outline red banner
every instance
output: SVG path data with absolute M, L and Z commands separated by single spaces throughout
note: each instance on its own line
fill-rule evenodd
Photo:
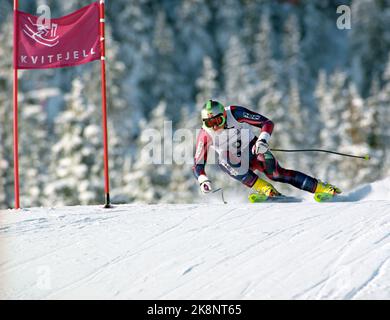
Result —
M 64 17 L 53 19 L 42 24 L 39 17 L 23 12 L 17 11 L 15 30 L 17 38 L 17 46 L 16 50 L 17 60 L 15 69 L 33 69 L 58 68 L 78 65 L 87 63 L 101 58 L 99 23 L 99 3 L 95 2 Z

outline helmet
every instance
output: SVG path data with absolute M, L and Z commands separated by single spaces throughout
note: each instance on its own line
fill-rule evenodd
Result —
M 203 124 L 203 128 L 208 129 L 212 128 L 212 129 L 216 130 L 221 128 L 225 125 L 226 121 L 226 113 L 225 108 L 223 104 L 217 101 L 213 100 L 208 100 L 206 104 L 203 107 L 201 114 Z

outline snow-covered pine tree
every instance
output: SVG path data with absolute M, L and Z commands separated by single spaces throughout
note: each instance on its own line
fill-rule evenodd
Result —
M 288 87 L 288 81 L 292 78 L 297 79 L 302 79 L 303 77 L 302 70 L 303 72 L 301 57 L 300 44 L 301 38 L 301 34 L 297 16 L 294 14 L 290 14 L 284 26 L 284 30 L 282 43 L 283 55 L 283 59 L 284 67 L 282 73 L 284 76 L 283 78 L 287 83 L 284 84 Z
M 88 0 L 69 0 L 65 1 L 62 1 L 58 3 L 54 2 L 56 1 L 50 1 L 55 5 L 54 10 L 59 11 L 61 11 L 61 14 L 64 15 L 74 11 L 77 10 L 82 7 L 90 4 L 91 2 Z M 45 4 L 48 2 L 44 0 L 38 0 L 37 2 L 38 6 L 40 4 Z M 50 3 L 51 7 L 52 3 Z
M 213 60 L 208 56 L 203 57 L 203 64 L 202 75 L 197 79 L 196 84 L 198 91 L 196 98 L 196 106 L 198 111 L 200 111 L 205 102 L 209 99 L 215 98 L 217 95 L 218 86 L 216 78 L 218 74 L 213 65 Z
M 34 103 L 34 99 L 25 99 L 21 100 L 22 106 L 20 114 L 19 148 L 20 152 L 19 162 L 20 182 L 20 196 L 24 207 L 41 206 L 44 202 L 44 190 L 48 177 L 47 169 L 49 165 L 50 153 L 50 148 L 49 133 L 46 112 L 41 104 Z M 27 97 L 27 94 L 23 96 Z
M 119 46 L 112 36 L 112 29 L 108 26 L 106 29 L 106 42 L 107 46 L 106 55 L 106 81 L 107 101 L 108 123 L 109 160 L 110 174 L 110 184 L 113 190 L 119 190 L 121 185 L 123 162 L 127 154 L 135 149 L 135 142 L 139 129 L 138 123 L 143 116 L 142 111 L 133 104 L 127 101 L 127 95 L 122 84 L 127 74 L 125 66 L 120 58 L 119 51 Z M 86 99 L 86 103 L 96 106 L 96 119 L 99 119 L 101 125 L 102 114 L 101 109 L 102 98 L 101 91 L 101 68 L 100 63 L 93 63 L 88 66 L 80 76 L 84 85 L 84 94 Z
M 253 31 L 259 26 L 259 17 L 263 17 L 265 15 L 270 15 L 272 11 L 272 3 L 266 0 L 259 0 L 255 1 L 248 1 L 243 4 L 242 7 L 241 31 L 243 43 L 253 49 L 254 49 L 253 45 L 256 41 L 257 34 Z M 252 50 L 251 55 L 254 54 Z
M 228 50 L 225 52 L 223 66 L 223 71 L 225 83 L 224 89 L 227 101 L 232 104 L 253 105 L 253 98 L 255 94 L 253 85 L 254 75 L 250 68 L 248 55 L 246 49 L 242 44 L 240 40 L 237 36 L 232 36 L 229 42 Z
M 7 193 L 5 180 L 2 174 L 0 177 L 0 209 L 4 209 L 11 206 L 9 203 L 10 203 L 10 200 L 7 199 Z M 0 171 L 3 172 L 7 171 L 8 169 L 8 164 L 4 159 L 0 158 Z
M 13 5 L 14 4 L 10 1 L 3 1 L 1 2 L 0 3 L 0 28 L 2 28 L 4 24 L 8 24 L 11 22 L 7 20 L 10 18 L 9 17 L 8 13 L 12 11 Z
M 278 84 L 284 94 L 283 103 L 283 108 L 287 111 L 282 119 L 283 122 L 290 123 L 292 119 L 287 118 L 296 117 L 295 123 L 299 122 L 298 118 L 302 119 L 309 115 L 305 98 L 300 88 L 306 88 L 309 77 L 307 76 L 302 59 L 301 42 L 301 32 L 297 14 L 290 14 L 284 26 L 284 31 L 282 40 L 283 58 L 282 64 L 283 68 L 279 74 Z M 311 132 L 301 125 L 301 132 L 288 130 L 288 135 L 302 135 L 297 140 L 299 140 L 301 145 L 309 145 L 310 143 L 308 138 Z M 289 114 L 288 110 L 292 111 L 294 114 Z M 292 102 L 292 106 L 288 105 Z
M 308 148 L 307 139 L 307 125 L 306 123 L 308 118 L 306 112 L 307 111 L 302 104 L 300 95 L 299 84 L 296 79 L 291 78 L 289 92 L 286 102 L 287 102 L 287 110 L 285 118 L 286 120 L 283 130 L 280 134 L 280 139 L 283 139 L 288 147 L 292 149 L 297 148 Z M 288 154 L 288 165 L 305 172 L 309 168 L 308 159 L 299 154 Z
M 135 108 L 133 103 L 127 99 L 127 91 L 125 92 L 122 85 L 127 74 L 126 66 L 123 62 L 119 53 L 120 49 L 119 44 L 113 39 L 111 26 L 107 24 L 106 31 L 106 76 L 107 98 L 107 105 L 109 113 L 109 118 L 116 123 L 116 134 L 123 135 L 123 142 L 125 138 L 136 134 L 138 130 L 137 125 L 138 121 L 143 117 L 140 108 Z M 82 75 L 85 86 L 85 90 L 86 96 L 89 102 L 98 106 L 101 105 L 101 68 L 100 63 L 93 63 L 88 70 L 83 70 Z
M 172 168 L 171 179 L 169 186 L 169 193 L 165 196 L 165 201 L 171 203 L 192 203 L 197 192 L 198 185 L 193 175 L 192 171 L 196 133 L 201 123 L 200 118 L 200 114 L 197 110 L 191 112 L 189 108 L 183 108 L 181 112 L 181 119 L 176 128 L 175 135 L 175 139 L 173 143 L 173 155 L 174 155 Z
M 366 181 L 374 181 L 379 179 L 383 174 L 383 166 L 385 159 L 385 149 L 380 130 L 380 121 L 379 117 L 380 103 L 379 97 L 380 87 L 379 77 L 374 77 L 372 83 L 369 96 L 365 101 L 364 111 L 362 115 L 362 119 L 361 123 L 362 127 L 361 129 L 365 135 L 365 140 L 368 146 L 371 159 L 366 165 L 367 169 L 364 170 L 365 175 L 361 177 Z
M 380 93 L 380 81 L 378 77 L 374 77 L 371 85 L 370 94 L 366 101 L 366 107 L 363 116 L 364 121 L 363 125 L 367 130 L 367 140 L 372 152 L 372 151 L 384 148 L 384 143 L 380 129 L 379 123 L 380 121 L 379 117 L 380 99 L 379 101 Z
M 212 25 L 209 26 L 209 31 L 213 33 L 213 37 L 218 49 L 221 52 L 227 51 L 230 46 L 230 42 L 232 37 L 238 37 L 240 32 L 237 31 L 242 27 L 243 11 L 243 6 L 240 0 L 225 0 L 223 6 L 218 2 L 209 1 L 209 4 L 211 8 L 212 16 Z
M 14 202 L 13 189 L 13 145 L 12 134 L 13 130 L 12 121 L 12 66 L 12 55 L 8 53 L 11 52 L 13 44 L 12 39 L 12 17 L 9 17 L 7 22 L 2 25 L 0 29 L 0 104 L 0 208 L 5 208 L 12 207 Z
M 390 23 L 388 17 L 388 5 L 387 1 L 357 0 L 353 0 L 351 6 L 352 9 L 353 25 L 350 36 L 350 49 L 353 54 L 351 56 L 351 68 L 353 78 L 364 95 L 367 95 L 373 75 L 380 74 L 384 71 L 387 61 L 387 57 L 390 47 L 390 35 L 389 31 Z
M 348 146 L 356 146 L 365 143 L 366 137 L 366 132 L 362 132 L 362 123 L 364 111 L 364 104 L 363 100 L 359 94 L 355 85 L 351 81 L 348 86 L 348 103 L 343 111 L 341 115 L 342 116 L 341 129 L 340 127 L 341 132 L 340 136 L 341 142 L 341 146 L 345 147 Z
M 180 99 L 180 94 L 179 93 L 182 82 L 175 79 L 176 74 L 177 74 L 174 62 L 174 54 L 175 47 L 174 36 L 172 28 L 168 22 L 165 11 L 160 10 L 156 18 L 153 39 L 152 46 L 155 55 L 154 62 L 152 65 L 154 76 L 154 81 L 156 84 L 151 87 L 151 95 L 160 101 L 163 100 L 167 102 L 167 111 L 175 115 L 175 111 L 178 107 L 177 103 Z
M 347 104 L 341 114 L 342 120 L 339 130 L 340 138 L 340 149 L 347 153 L 364 155 L 369 153 L 369 148 L 366 128 L 364 128 L 364 114 L 366 110 L 363 100 L 359 94 L 357 89 L 354 83 L 350 82 L 347 89 L 348 91 Z M 342 187 L 343 183 L 345 187 L 353 186 L 360 183 L 365 179 L 369 179 L 372 168 L 370 163 L 357 159 L 352 158 L 350 159 L 342 159 L 345 161 L 340 161 L 338 167 L 340 175 L 342 175 L 344 181 L 338 184 Z
M 199 67 L 202 63 L 204 56 L 210 56 L 212 60 L 217 58 L 216 49 L 216 45 L 208 28 L 212 24 L 214 28 L 214 23 L 211 19 L 212 15 L 209 5 L 206 1 L 200 0 L 187 0 L 178 2 L 177 13 L 175 17 L 170 17 L 173 22 L 174 31 L 178 31 L 175 36 L 177 40 L 175 48 L 175 57 L 176 61 L 185 61 L 185 63 L 178 63 L 178 67 L 180 74 L 187 75 L 185 79 L 186 84 L 191 83 L 194 76 L 199 77 Z M 173 13 L 169 9 L 168 13 Z
M 316 91 L 316 95 L 320 117 L 322 123 L 320 133 L 320 144 L 322 149 L 336 150 L 340 150 L 341 145 L 342 123 L 342 114 L 347 107 L 349 98 L 347 84 L 347 75 L 341 71 L 337 71 L 330 76 L 328 81 L 325 71 L 320 73 Z M 316 168 L 317 176 L 325 180 L 332 181 L 337 184 L 342 182 L 341 188 L 349 182 L 343 180 L 338 168 L 343 159 L 337 156 L 321 154 L 317 154 L 316 162 L 322 164 Z
M 67 108 L 57 118 L 55 124 L 55 130 L 56 142 L 52 148 L 51 164 L 49 169 L 50 175 L 50 180 L 45 189 L 47 204 L 64 205 L 91 204 L 103 203 L 104 191 L 103 168 L 103 150 L 100 120 L 97 115 L 96 106 L 87 103 L 84 90 L 84 84 L 80 79 L 76 78 L 72 83 L 72 90 L 68 100 Z
M 329 72 L 335 68 L 339 68 L 348 63 L 351 58 L 355 54 L 347 55 L 343 54 L 348 50 L 349 42 L 349 35 L 353 30 L 338 30 L 336 24 L 336 19 L 338 15 L 335 15 L 336 8 L 334 6 L 331 13 L 325 9 L 327 6 L 327 1 L 307 1 L 301 5 L 301 10 L 300 20 L 302 28 L 302 36 L 300 50 L 307 78 L 305 80 L 305 89 L 306 95 L 310 96 L 318 78 L 318 69 L 324 69 Z M 352 17 L 353 25 L 353 29 L 355 28 L 355 24 L 359 18 L 353 15 Z M 342 4 L 349 5 L 346 2 Z
M 130 201 L 150 203 L 162 202 L 167 195 L 167 187 L 170 182 L 170 174 L 172 169 L 172 165 L 164 163 L 163 143 L 164 123 L 169 120 L 166 116 L 166 103 L 162 100 L 154 110 L 153 115 L 149 122 L 143 121 L 141 124 L 141 130 L 138 142 L 138 152 L 134 158 L 126 160 L 124 170 L 124 182 L 123 191 Z M 154 146 L 157 148 L 152 148 Z
M 379 119 L 378 128 L 381 136 L 381 140 L 383 143 L 384 158 L 383 165 L 383 175 L 387 177 L 390 173 L 390 152 L 389 148 L 390 142 L 390 125 L 389 127 L 390 119 L 390 55 L 389 55 L 387 64 L 385 70 L 383 74 L 383 79 L 384 83 L 383 87 L 379 93 L 379 106 L 378 115 Z
M 323 130 L 328 131 L 327 122 L 328 118 L 331 116 L 327 111 L 330 107 L 332 103 L 332 98 L 329 93 L 328 86 L 328 76 L 325 70 L 320 70 L 319 74 L 316 88 L 315 95 L 318 111 L 320 115 L 321 122 L 321 126 L 318 130 L 318 134 L 319 138 L 318 139 L 317 144 L 324 148 L 323 141 L 320 135 Z M 316 169 L 315 172 L 316 176 L 324 178 L 328 169 L 322 166 Z M 316 154 L 314 160 L 318 163 L 323 160 L 323 155 Z M 334 144 L 332 144 L 328 140 L 327 145 L 331 144 L 333 147 Z
M 118 55 L 125 64 L 126 70 L 126 75 L 122 82 L 124 95 L 129 105 L 135 106 L 139 111 L 144 113 L 158 102 L 151 94 L 150 88 L 153 84 L 153 79 L 155 75 L 151 67 L 154 61 L 154 50 L 152 47 L 152 38 L 155 21 L 155 12 L 153 11 L 155 1 L 149 0 L 136 1 L 119 0 L 110 2 L 107 8 L 107 18 L 113 22 L 113 32 L 115 40 L 120 44 Z
M 254 65 L 261 87 L 264 90 L 270 86 L 274 85 L 276 80 L 275 78 L 276 74 L 275 71 L 276 65 L 273 53 L 272 42 L 272 38 L 273 34 L 272 25 L 270 21 L 269 11 L 262 14 L 259 27 L 259 30 L 255 38 L 254 47 Z
M 272 140 L 272 146 L 274 147 L 281 146 L 282 140 L 283 127 L 282 123 L 285 112 L 282 106 L 282 93 L 279 89 L 278 75 L 281 73 L 278 69 L 278 64 L 275 59 L 272 44 L 273 31 L 270 19 L 270 10 L 266 10 L 261 16 L 259 30 L 255 38 L 254 49 L 254 61 L 253 66 L 256 73 L 256 82 L 254 95 L 257 102 L 255 105 L 258 112 L 272 119 L 276 124 Z

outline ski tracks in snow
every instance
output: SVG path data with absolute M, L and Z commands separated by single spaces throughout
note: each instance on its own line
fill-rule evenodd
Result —
M 390 246 L 390 201 L 367 201 L 352 203 L 345 202 L 322 204 L 304 202 L 300 203 L 234 205 L 204 204 L 188 205 L 121 205 L 109 210 L 98 207 L 72 207 L 56 209 L 30 209 L 17 214 L 13 212 L 2 212 L 3 219 L 0 225 L 0 237 L 4 253 L 0 260 L 0 277 L 4 278 L 5 288 L 0 293 L 1 298 L 64 299 L 70 298 L 167 299 L 275 299 L 345 299 L 390 298 Z M 37 271 L 42 265 L 50 269 L 49 286 L 45 288 L 39 286 L 41 276 Z

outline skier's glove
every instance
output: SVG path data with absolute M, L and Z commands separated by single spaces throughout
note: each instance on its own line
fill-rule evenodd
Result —
M 257 140 L 255 145 L 253 147 L 253 153 L 256 154 L 263 154 L 267 152 L 269 148 L 269 147 L 268 143 L 265 140 L 261 139 L 262 140 Z
M 200 175 L 198 179 L 198 181 L 200 184 L 200 189 L 202 193 L 206 194 L 212 191 L 211 182 L 205 175 Z
M 270 136 L 268 133 L 264 132 L 262 132 L 259 137 L 252 149 L 252 153 L 255 154 L 262 154 L 266 153 L 269 149 L 268 141 L 270 137 Z

